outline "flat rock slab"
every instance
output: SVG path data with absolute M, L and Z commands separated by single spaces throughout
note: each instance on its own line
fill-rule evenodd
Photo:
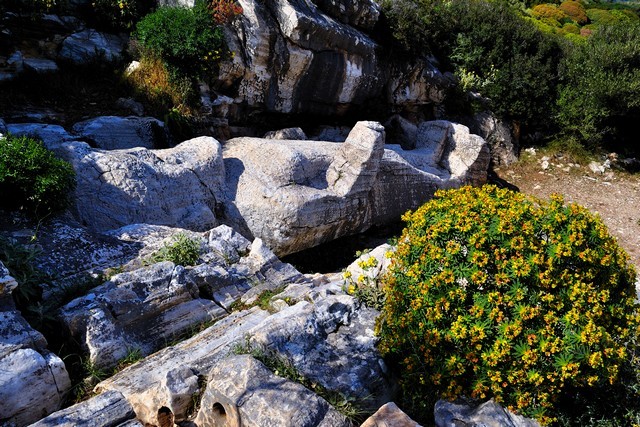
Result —
M 102 116 L 74 124 L 72 129 L 79 139 L 85 141 L 98 148 L 107 150 L 126 149 L 137 147 L 152 148 L 167 148 L 169 144 L 169 135 L 164 123 L 152 117 L 136 117 Z
M 240 355 L 227 358 L 218 363 L 209 374 L 209 381 L 201 403 L 201 408 L 194 422 L 199 426 L 256 427 L 274 426 L 289 427 L 346 427 L 352 424 L 323 399 L 302 385 L 275 375 L 260 362 L 248 355 Z
M 140 424 L 134 420 L 135 414 L 132 407 L 126 400 L 122 394 L 114 391 L 109 391 L 92 398 L 56 412 L 31 425 L 31 427 L 122 427 L 127 426 L 132 427 Z

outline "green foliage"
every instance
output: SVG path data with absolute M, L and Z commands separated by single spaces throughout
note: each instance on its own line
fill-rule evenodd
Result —
M 9 271 L 11 275 L 17 281 L 18 285 L 12 294 L 18 308 L 24 309 L 36 303 L 42 299 L 42 290 L 41 285 L 50 279 L 48 276 L 40 271 L 36 266 L 36 258 L 38 255 L 38 251 L 15 243 L 5 238 L 0 237 L 0 260 Z
M 571 391 L 613 387 L 621 382 L 621 374 L 629 363 L 640 324 L 640 315 L 635 304 L 635 274 L 626 254 L 609 234 L 600 219 L 578 205 L 565 206 L 561 197 L 555 195 L 548 203 L 506 190 L 487 186 L 437 192 L 435 198 L 413 213 L 404 216 L 407 224 L 394 257 L 386 285 L 387 300 L 377 325 L 382 353 L 400 365 L 403 389 L 408 401 L 418 402 L 435 393 L 450 398 L 460 395 L 482 400 L 492 397 L 514 410 L 548 424 L 557 414 L 557 403 Z
M 385 296 L 379 276 L 378 261 L 374 256 L 367 255 L 368 251 L 363 252 L 359 251 L 355 254 L 359 259 L 357 263 L 360 270 L 355 278 L 350 270 L 343 273 L 344 284 L 344 288 L 347 293 L 354 296 L 359 301 L 366 306 L 380 310 L 384 307 Z
M 561 52 L 554 39 L 542 34 L 535 25 L 526 20 L 507 3 L 469 0 L 451 2 L 446 1 L 386 0 L 382 4 L 396 38 L 412 51 L 418 53 L 431 52 L 441 59 L 451 61 L 444 66 L 451 68 L 467 85 L 467 89 L 479 92 L 490 99 L 491 107 L 498 115 L 527 123 L 544 122 L 549 116 L 549 100 L 555 99 L 556 67 Z
M 575 136 L 592 147 L 604 144 L 609 148 L 634 153 L 640 152 L 640 147 L 637 142 L 635 125 L 640 119 L 640 23 L 619 23 L 613 26 L 602 26 L 584 43 L 574 45 L 570 47 L 562 64 L 563 77 L 558 104 L 558 121 L 567 134 Z
M 146 0 L 93 0 L 86 12 L 88 22 L 97 28 L 102 29 L 120 31 L 129 31 L 133 29 L 138 21 L 148 12 L 153 2 Z
M 170 261 L 177 265 L 188 266 L 196 265 L 199 259 L 201 249 L 199 239 L 191 238 L 184 233 L 179 233 L 172 237 L 172 243 L 165 243 L 164 247 L 160 249 L 151 256 L 149 260 L 150 263 L 156 263 L 166 261 Z
M 197 6 L 193 8 L 173 7 L 160 7 L 154 12 L 146 16 L 137 24 L 135 36 L 143 49 L 163 60 L 174 78 L 180 75 L 199 77 L 204 77 L 211 74 L 224 54 L 225 50 L 222 28 L 214 25 L 210 14 L 205 6 Z
M 70 164 L 65 161 L 56 158 L 40 141 L 27 137 L 16 137 L 9 135 L 4 138 L 0 138 L 0 195 L 0 209 L 15 210 L 21 209 L 37 218 L 42 217 L 63 209 L 67 206 L 69 195 L 75 186 L 75 174 Z

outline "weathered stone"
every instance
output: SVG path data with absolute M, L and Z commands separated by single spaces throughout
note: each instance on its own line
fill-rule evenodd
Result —
M 3 301 L 4 310 L 0 312 L 0 359 L 15 351 L 22 349 L 33 349 L 41 352 L 46 350 L 47 342 L 43 335 L 39 332 L 33 329 L 22 316 L 12 305 L 12 301 Z
M 197 287 L 187 280 L 185 269 L 170 262 L 162 262 L 148 267 L 114 276 L 111 280 L 93 290 L 87 295 L 71 302 L 62 308 L 60 316 L 72 336 L 80 343 L 92 364 L 100 368 L 108 368 L 114 366 L 131 351 L 138 350 L 144 355 L 149 354 L 193 328 L 207 322 L 214 321 L 226 315 L 226 311 L 211 301 L 199 298 Z
M 316 0 L 315 2 L 319 8 L 333 18 L 338 20 L 343 23 L 367 30 L 372 30 L 379 19 L 381 8 L 374 0 L 362 0 L 358 1 L 346 0 Z
M 150 151 L 142 148 L 127 150 L 101 151 L 91 149 L 87 144 L 79 143 L 64 144 L 58 153 L 71 162 L 77 174 L 74 213 L 82 224 L 99 231 L 114 229 L 128 224 L 141 223 L 168 225 L 203 231 L 217 225 L 215 212 L 222 200 L 218 198 L 224 185 L 224 167 L 222 160 L 220 144 L 212 138 L 200 137 L 182 143 L 174 148 Z
M 266 139 L 289 140 L 305 140 L 307 139 L 306 135 L 302 129 L 298 127 L 294 128 L 288 128 L 275 131 L 271 131 L 265 134 L 264 137 Z
M 243 342 L 247 333 L 254 327 L 268 317 L 268 312 L 256 308 L 252 310 L 236 313 L 219 321 L 215 324 L 197 335 L 176 345 L 160 350 L 142 361 L 123 370 L 109 379 L 97 385 L 96 391 L 116 390 L 121 392 L 132 405 L 138 417 L 142 422 L 156 424 L 158 410 L 166 406 L 174 414 L 185 414 L 189 407 L 180 399 L 173 399 L 171 390 L 188 390 L 193 381 L 190 375 L 168 375 L 179 368 L 184 374 L 187 368 L 196 375 L 207 375 L 214 365 L 227 356 L 235 344 Z M 176 418 L 176 422 L 185 420 Z M 178 383 L 172 384 L 175 379 Z
M 248 335 L 250 344 L 277 354 L 290 361 L 300 374 L 320 384 L 329 390 L 337 391 L 348 397 L 368 399 L 372 405 L 381 404 L 388 401 L 390 391 L 385 379 L 386 368 L 376 348 L 377 339 L 374 335 L 374 326 L 378 311 L 366 308 L 359 308 L 353 298 L 344 294 L 331 296 L 312 304 L 307 301 L 301 301 L 274 314 L 251 330 Z
M 324 400 L 303 386 L 273 374 L 264 365 L 248 355 L 241 355 L 227 358 L 218 363 L 209 374 L 209 381 L 201 403 L 201 408 L 194 422 L 198 425 L 204 426 L 225 425 L 231 427 L 261 427 L 270 426 L 313 427 L 319 426 L 328 427 L 339 427 L 351 425 L 347 419 L 333 408 Z
M 0 301 L 6 297 L 9 297 L 13 291 L 18 285 L 17 281 L 11 276 L 9 270 L 0 261 Z
M 92 60 L 99 59 L 103 59 L 109 61 L 117 61 L 122 59 L 122 53 L 126 47 L 127 41 L 117 36 L 99 32 L 93 29 L 85 29 L 87 30 L 72 34 L 63 41 L 59 57 L 77 64 L 87 63 Z
M 140 117 L 144 115 L 144 107 L 142 103 L 138 102 L 131 98 L 119 98 L 116 102 L 116 106 L 133 114 Z
M 8 133 L 8 132 L 5 121 L 1 118 L 0 119 L 0 138 Z
M 313 135 L 310 136 L 309 139 L 317 141 L 340 142 L 345 142 L 352 128 L 345 126 L 336 127 L 330 126 L 320 126 Z
M 510 128 L 502 121 L 489 112 L 482 112 L 473 117 L 470 127 L 471 131 L 485 139 L 490 147 L 492 161 L 495 166 L 508 166 L 518 160 L 519 149 L 519 145 L 517 141 L 513 136 Z
M 73 132 L 78 135 L 78 139 L 85 141 L 98 148 L 107 150 L 126 149 L 137 147 L 152 148 L 166 148 L 169 144 L 169 135 L 163 122 L 151 117 L 133 117 L 103 116 L 77 123 L 73 127 Z
M 49 149 L 53 150 L 59 147 L 62 143 L 76 140 L 76 138 L 65 130 L 62 126 L 57 125 L 34 123 L 16 123 L 14 124 L 8 124 L 7 127 L 8 132 L 16 136 L 27 136 L 34 137 L 43 141 L 44 145 Z
M 364 422 L 360 427 L 422 427 L 414 421 L 407 415 L 393 402 L 389 402 L 384 405 L 375 413 Z
M 0 262 L 0 367 L 0 415 L 2 421 L 8 425 L 25 425 L 35 421 L 58 409 L 63 402 L 66 394 L 71 385 L 65 366 L 61 359 L 46 349 L 47 343 L 44 337 L 30 326 L 15 308 L 11 295 L 17 284 L 3 264 Z
M 435 423 L 437 427 L 502 427 L 506 426 L 513 427 L 540 427 L 540 424 L 534 420 L 530 419 L 514 414 L 497 404 L 493 399 L 480 405 L 475 407 L 463 401 L 451 402 L 441 400 L 436 403 L 434 411 Z
M 135 414 L 132 407 L 126 400 L 122 394 L 114 391 L 109 391 L 54 413 L 39 421 L 31 425 L 31 427 L 120 427 L 127 426 L 134 427 L 135 423 L 131 424 L 127 421 L 133 421 Z
M 451 84 L 430 64 L 421 58 L 408 63 L 396 62 L 379 55 L 379 45 L 365 32 L 372 31 L 380 14 L 380 8 L 374 0 L 349 1 L 343 0 L 322 0 L 314 2 L 287 0 L 264 2 L 256 0 L 239 0 L 243 15 L 226 27 L 225 38 L 231 51 L 238 52 L 232 59 L 221 64 L 217 87 L 233 99 L 238 107 L 246 107 L 264 112 L 320 114 L 325 115 L 342 115 L 357 108 L 374 110 L 381 102 L 393 105 L 423 105 L 442 101 L 446 87 Z M 232 119 L 243 120 L 244 108 L 228 109 Z
M 470 134 L 467 127 L 444 121 L 422 123 L 418 128 L 416 146 L 415 150 L 403 150 L 400 146 L 387 145 L 381 164 L 376 184 L 373 190 L 373 208 L 372 223 L 377 224 L 384 224 L 396 221 L 407 210 L 415 209 L 431 198 L 437 189 L 450 188 L 471 184 L 480 185 L 486 181 L 488 167 L 490 160 L 489 148 L 485 141 L 477 135 Z
M 2 421 L 9 424 L 26 425 L 38 420 L 57 410 L 63 402 L 65 396 L 71 385 L 66 369 L 62 360 L 53 354 L 45 351 L 41 352 L 31 348 L 22 348 L 11 352 L 0 358 L 0 409 L 2 416 Z
M 367 201 L 368 194 L 376 177 L 377 169 L 383 150 L 384 138 L 382 127 L 371 122 L 361 122 L 354 129 L 345 143 L 340 145 L 317 142 L 311 144 L 293 141 L 273 141 L 245 138 L 230 140 L 224 147 L 225 167 L 227 171 L 227 197 L 235 203 L 226 207 L 226 218 L 246 234 L 260 238 L 279 255 L 291 253 L 345 235 L 362 231 L 369 226 L 370 210 Z
M 23 62 L 25 70 L 31 71 L 38 74 L 43 74 L 55 72 L 59 70 L 58 66 L 56 62 L 52 60 L 39 58 L 25 58 Z

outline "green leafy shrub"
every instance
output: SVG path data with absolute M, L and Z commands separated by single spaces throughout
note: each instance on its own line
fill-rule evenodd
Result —
M 194 75 L 196 77 L 202 77 L 212 72 L 223 55 L 225 46 L 222 29 L 214 24 L 207 8 L 203 6 L 197 6 L 193 8 L 173 7 L 160 7 L 154 12 L 146 16 L 137 24 L 135 36 L 142 48 L 163 60 L 169 68 L 170 74 Z
M 500 116 L 527 124 L 545 122 L 550 118 L 549 101 L 556 97 L 557 67 L 561 52 L 555 39 L 545 35 L 506 3 L 478 0 L 444 1 L 388 0 L 382 2 L 383 9 L 390 23 L 394 36 L 414 52 L 422 54 L 429 51 L 443 61 L 443 68 L 448 68 L 469 83 L 467 89 L 479 92 L 490 100 L 491 109 Z
M 198 261 L 200 254 L 200 242 L 196 239 L 190 237 L 183 233 L 178 233 L 173 238 L 171 243 L 166 243 L 164 247 L 159 250 L 151 257 L 150 262 L 155 263 L 165 261 L 170 261 L 177 265 L 188 266 L 195 265 Z
M 65 208 L 68 203 L 69 195 L 75 186 L 75 175 L 74 171 L 69 163 L 55 157 L 52 152 L 46 149 L 41 141 L 26 137 L 17 137 L 10 135 L 4 138 L 0 138 L 0 195 L 0 208 L 10 210 L 22 209 L 26 212 L 36 217 L 42 217 Z
M 615 24 L 618 20 L 611 12 L 607 10 L 599 9 L 592 8 L 587 10 L 586 13 L 590 21 L 595 24 L 600 25 L 610 25 Z
M 563 2 L 559 7 L 568 17 L 576 23 L 580 25 L 585 25 L 588 21 L 588 17 L 586 13 L 585 7 L 580 2 L 572 0 L 568 0 Z
M 557 402 L 569 388 L 586 390 L 618 384 L 623 366 L 627 366 L 640 323 L 640 315 L 635 304 L 634 270 L 628 263 L 628 257 L 609 234 L 600 219 L 578 205 L 565 206 L 561 197 L 555 195 L 548 203 L 506 190 L 487 186 L 437 192 L 433 200 L 403 218 L 407 223 L 392 262 L 386 284 L 387 300 L 377 325 L 382 353 L 400 365 L 403 389 L 408 401 L 422 402 L 434 392 L 449 399 L 461 395 L 481 400 L 492 397 L 516 411 L 546 423 L 554 419 Z
M 632 155 L 640 152 L 640 146 L 637 141 L 635 125 L 640 119 L 640 24 L 622 22 L 612 26 L 601 26 L 583 43 L 575 44 L 569 48 L 562 64 L 562 81 L 558 103 L 558 122 L 567 133 L 578 138 L 590 147 L 605 146 L 610 149 L 622 151 Z
M 0 237 L 0 260 L 5 266 L 17 282 L 19 286 L 11 293 L 18 308 L 24 310 L 42 300 L 42 290 L 41 285 L 50 279 L 50 278 L 35 266 L 35 260 L 38 255 L 37 251 L 23 246 L 4 238 Z
M 114 30 L 132 30 L 136 24 L 150 9 L 153 2 L 149 0 L 93 0 L 87 13 L 87 18 L 88 22 L 99 29 Z
M 542 20 L 546 22 L 552 22 L 557 25 L 559 25 L 568 21 L 569 17 L 563 9 L 554 4 L 541 4 L 537 5 L 531 9 L 531 14 L 536 18 Z

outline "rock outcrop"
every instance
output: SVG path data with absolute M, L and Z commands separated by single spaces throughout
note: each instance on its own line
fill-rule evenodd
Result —
M 74 124 L 72 131 L 79 137 L 77 139 L 87 142 L 93 146 L 104 150 L 127 149 L 138 147 L 151 148 L 168 148 L 170 138 L 164 123 L 152 117 L 134 117 L 102 116 Z
M 223 150 L 214 138 L 202 137 L 186 141 L 171 149 L 151 150 L 141 148 L 108 151 L 93 149 L 83 142 L 62 143 L 54 150 L 73 164 L 78 178 L 73 211 L 81 224 L 99 232 L 137 223 L 155 224 L 204 231 L 220 223 L 230 224 L 249 239 L 259 238 L 279 256 L 299 251 L 344 236 L 361 232 L 371 227 L 396 221 L 407 210 L 414 209 L 429 199 L 437 189 L 485 183 L 489 160 L 488 148 L 483 139 L 470 133 L 467 127 L 445 121 L 422 122 L 416 129 L 412 149 L 385 143 L 385 130 L 378 122 L 358 122 L 343 143 L 245 138 L 237 138 L 227 142 Z
M 493 400 L 490 400 L 480 405 L 472 405 L 464 401 L 449 402 L 441 400 L 436 403 L 434 411 L 435 423 L 437 427 L 474 427 L 478 426 L 495 427 L 502 427 L 506 426 L 515 427 L 540 427 L 540 424 L 534 420 L 523 417 L 512 413 L 507 409 L 502 407 Z
M 92 60 L 96 60 L 117 61 L 123 58 L 122 54 L 126 47 L 127 43 L 126 39 L 115 35 L 99 32 L 93 29 L 88 29 L 69 35 L 63 42 L 59 54 L 59 58 L 78 64 L 82 64 Z
M 399 145 L 384 145 L 384 129 L 376 122 L 358 122 L 343 144 L 323 142 L 271 141 L 252 138 L 239 138 L 229 141 L 225 146 L 223 154 L 227 176 L 227 201 L 225 219 L 247 235 L 259 237 L 278 255 L 289 254 L 339 237 L 364 231 L 374 224 L 384 224 L 396 221 L 407 210 L 414 209 L 429 199 L 437 189 L 485 183 L 489 159 L 488 147 L 482 138 L 469 133 L 467 127 L 444 121 L 424 122 L 417 128 L 415 149 L 403 150 Z
M 105 151 L 93 149 L 85 143 L 79 142 L 64 144 L 56 151 L 73 165 L 77 178 L 74 212 L 81 224 L 99 231 L 103 231 L 137 223 L 146 223 L 175 226 L 202 231 L 207 230 L 218 224 L 215 212 L 220 209 L 221 200 L 217 198 L 224 185 L 224 171 L 220 144 L 212 138 L 200 137 L 182 143 L 174 148 L 151 151 L 143 148 Z
M 379 54 L 380 46 L 370 36 L 380 16 L 380 7 L 372 0 L 351 1 L 337 0 L 306 1 L 300 0 L 281 0 L 266 2 L 255 0 L 238 0 L 244 13 L 227 27 L 225 33 L 229 49 L 236 53 L 231 60 L 221 66 L 217 87 L 226 95 L 235 100 L 235 107 L 229 110 L 232 120 L 240 120 L 245 106 L 253 110 L 278 113 L 303 113 L 329 115 L 344 114 L 355 109 L 366 109 L 373 106 L 404 107 L 442 102 L 447 88 L 453 81 L 442 74 L 431 64 L 421 59 L 406 63 L 392 62 Z
M 249 355 L 239 355 L 227 358 L 216 364 L 208 376 L 209 380 L 201 404 L 201 408 L 194 422 L 198 426 L 259 427 L 275 425 L 286 427 L 341 427 L 349 425 L 348 420 L 320 397 L 302 385 L 275 375 L 259 362 Z
M 265 290 L 279 288 L 303 278 L 293 267 L 280 261 L 258 240 L 252 244 L 226 226 L 221 226 L 203 235 L 192 233 L 192 238 L 200 242 L 202 255 L 198 266 L 186 268 L 167 261 L 145 266 L 113 276 L 109 281 L 93 289 L 86 295 L 70 302 L 60 310 L 60 318 L 71 336 L 79 343 L 93 365 L 99 368 L 111 368 L 133 351 L 145 356 L 190 333 L 227 315 L 227 310 L 244 295 L 256 295 Z M 111 233 L 123 239 L 124 235 L 145 244 L 138 257 L 122 268 L 128 269 L 149 262 L 152 248 L 159 249 L 160 244 L 153 244 L 150 234 L 163 228 L 158 226 L 129 226 Z M 171 236 L 160 240 L 160 242 L 171 242 Z M 173 235 L 182 231 L 172 230 Z
M 347 398 L 370 399 L 373 406 L 387 401 L 389 393 L 384 364 L 376 349 L 373 329 L 376 312 L 359 306 L 352 297 L 343 294 L 337 282 L 318 287 L 310 283 L 291 284 L 286 291 L 271 298 L 272 310 L 281 309 L 273 314 L 256 307 L 232 314 L 192 338 L 158 352 L 138 363 L 125 369 L 96 387 L 97 392 L 112 390 L 121 392 L 132 405 L 139 419 L 144 422 L 153 422 L 160 408 L 166 408 L 178 422 L 188 419 L 191 397 L 197 394 L 212 405 L 202 405 L 197 419 L 208 420 L 226 413 L 229 418 L 238 415 L 245 422 L 250 422 L 243 412 L 242 403 L 234 399 L 240 388 L 253 384 L 245 384 L 253 375 L 271 378 L 270 383 L 289 388 L 293 391 L 300 389 L 279 378 L 268 375 L 260 365 L 242 375 L 230 375 L 228 370 L 220 370 L 220 366 L 235 366 L 236 362 L 225 360 L 233 348 L 237 352 L 249 352 L 258 349 L 271 357 L 278 357 L 288 361 L 296 372 L 327 389 L 340 392 Z M 267 383 L 256 391 L 256 398 L 272 394 Z M 319 414 L 329 414 L 321 400 L 313 399 Z M 251 409 L 260 399 L 247 403 L 246 411 Z M 302 416 L 298 407 L 287 409 Z M 286 425 L 287 420 L 280 420 L 277 425 Z M 218 383 L 209 389 L 206 385 Z
M 26 425 L 38 420 L 60 408 L 71 385 L 67 371 L 63 362 L 59 357 L 47 350 L 47 341 L 40 333 L 31 328 L 14 305 L 11 294 L 17 286 L 17 282 L 9 274 L 8 270 L 0 262 L 0 367 L 0 422 L 9 424 Z

